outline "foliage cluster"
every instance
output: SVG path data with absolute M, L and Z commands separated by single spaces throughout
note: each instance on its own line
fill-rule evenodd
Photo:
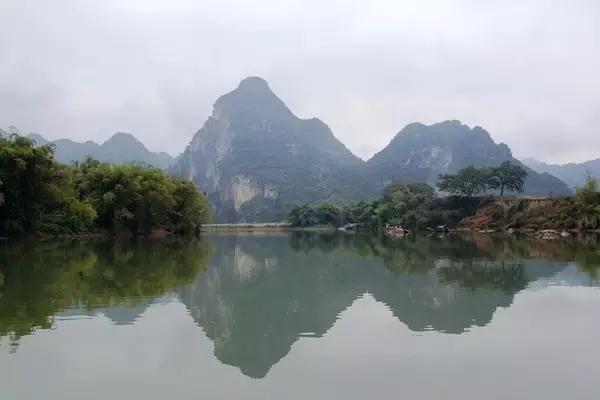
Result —
M 503 230 L 509 228 L 535 231 L 544 229 L 567 230 L 600 230 L 600 195 L 598 181 L 594 178 L 588 177 L 585 185 L 577 189 L 574 196 L 565 198 L 532 200 L 524 199 L 506 199 L 502 201 L 497 201 L 479 209 L 473 217 L 463 221 L 462 225 L 467 228 Z
M 452 196 L 445 198 L 437 198 L 432 187 L 424 183 L 411 183 L 407 184 L 393 183 L 386 187 L 380 199 L 368 199 L 344 206 L 324 203 L 316 206 L 305 204 L 298 205 L 291 210 L 288 217 L 289 222 L 294 226 L 302 227 L 320 224 L 326 224 L 334 226 L 341 226 L 345 224 L 355 224 L 368 229 L 378 229 L 391 225 L 420 230 L 444 224 L 455 226 L 463 217 L 473 214 L 480 205 L 486 202 L 488 198 L 471 198 L 456 196 Z
M 499 167 L 483 167 L 479 168 L 472 166 L 468 166 L 458 171 L 458 174 L 439 174 L 439 181 L 437 185 L 440 190 L 452 194 L 472 197 L 488 190 L 492 190 L 499 191 L 502 197 L 506 191 L 521 193 L 523 190 L 524 183 L 528 173 L 525 169 L 508 161 L 504 161 Z
M 183 232 L 192 232 L 201 224 L 210 221 L 210 208 L 205 198 L 191 183 L 170 177 L 159 169 L 130 165 L 113 165 L 99 162 L 91 159 L 69 166 L 54 161 L 54 152 L 51 146 L 34 146 L 30 139 L 16 135 L 0 139 L 0 233 L 5 235 L 44 232 L 52 234 L 80 233 L 101 230 L 115 231 L 127 230 L 135 234 L 147 234 L 158 227 Z

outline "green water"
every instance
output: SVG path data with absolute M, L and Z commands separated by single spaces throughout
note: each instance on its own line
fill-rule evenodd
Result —
M 192 240 L 161 239 L 132 241 L 77 240 L 28 243 L 0 242 L 0 399 L 145 399 L 186 398 L 217 399 L 320 399 L 410 398 L 417 399 L 598 399 L 600 367 L 600 241 L 596 238 L 548 242 L 502 236 L 392 239 L 366 236 L 295 232 L 269 235 L 210 235 Z

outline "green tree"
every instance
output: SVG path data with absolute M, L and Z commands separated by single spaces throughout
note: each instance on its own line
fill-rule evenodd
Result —
M 14 133 L 7 138 L 0 138 L 0 180 L 2 184 L 2 195 L 3 201 L 0 205 L 0 233 L 11 234 L 19 234 L 48 229 L 53 230 L 58 227 L 62 230 L 68 230 L 67 224 L 57 225 L 66 218 L 71 219 L 80 213 L 87 217 L 86 224 L 95 217 L 92 213 L 88 213 L 87 206 L 76 198 L 72 182 L 72 170 L 67 166 L 54 162 L 53 158 L 54 152 L 51 146 L 34 147 L 33 141 Z
M 188 233 L 197 232 L 200 226 L 211 222 L 211 216 L 210 207 L 205 196 L 202 195 L 191 182 L 179 180 L 175 182 L 175 186 L 173 194 L 175 203 L 171 215 L 171 220 L 174 225 L 175 230 L 179 232 Z
M 381 219 L 377 216 L 381 209 L 379 209 L 380 201 L 367 199 L 359 201 L 358 203 L 352 204 L 346 209 L 346 218 L 347 222 L 360 224 L 367 228 L 376 228 Z
M 509 161 L 505 161 L 500 166 L 491 168 L 488 180 L 488 188 L 495 190 L 500 190 L 500 196 L 504 195 L 505 190 L 519 193 L 523 191 L 524 182 L 528 174 L 525 169 L 517 165 L 513 164 Z
M 157 228 L 170 228 L 179 232 L 194 232 L 202 224 L 210 221 L 210 208 L 204 196 L 190 183 L 170 177 L 162 170 L 133 165 L 111 165 L 91 160 L 87 160 L 77 166 L 78 175 L 77 187 L 80 198 L 89 198 L 98 214 L 98 223 L 100 227 L 114 231 L 128 229 L 134 234 L 147 234 Z
M 318 219 L 315 210 L 311 206 L 305 203 L 293 207 L 288 216 L 288 220 L 292 226 L 297 226 L 304 227 L 318 224 Z
M 477 168 L 473 166 L 468 166 L 460 170 L 459 170 L 457 174 L 440 174 L 438 177 L 439 181 L 436 186 L 442 191 L 467 197 L 472 197 L 485 191 L 489 177 L 489 170 L 486 168 Z
M 581 227 L 585 229 L 596 229 L 600 228 L 600 186 L 598 179 L 588 174 L 586 181 L 583 187 L 577 189 L 573 198 L 573 202 L 576 208 L 576 213 L 581 219 L 582 225 Z
M 416 229 L 425 227 L 428 221 L 428 208 L 434 197 L 434 189 L 429 185 L 422 183 L 412 183 L 408 184 L 392 183 L 384 189 L 383 196 L 376 213 L 379 220 L 378 225 L 383 226 L 387 224 L 403 226 L 407 228 Z
M 75 232 L 84 232 L 101 229 L 113 231 L 128 230 L 135 234 L 147 234 L 156 228 L 165 228 L 180 232 L 197 230 L 199 225 L 210 221 L 210 208 L 204 196 L 190 183 L 170 177 L 162 170 L 132 165 L 112 165 L 89 159 L 71 166 L 58 163 L 53 159 L 54 153 L 52 146 L 34 146 L 32 141 L 15 133 L 7 138 L 0 138 L 0 234 L 18 234 L 40 232 L 59 234 Z
M 333 204 L 327 203 L 323 203 L 318 206 L 315 210 L 315 215 L 317 219 L 319 224 L 324 224 L 331 225 L 336 227 L 340 226 L 344 224 L 344 219 L 343 212 L 340 207 Z
M 588 174 L 584 185 L 576 190 L 575 194 L 574 199 L 577 205 L 581 207 L 595 206 L 598 205 L 600 195 L 599 194 L 600 185 L 597 178 L 594 177 L 590 174 Z

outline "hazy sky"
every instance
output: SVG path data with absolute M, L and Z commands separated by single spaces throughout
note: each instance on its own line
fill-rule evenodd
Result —
M 180 153 L 211 112 L 213 102 L 220 95 L 235 88 L 243 76 L 260 75 L 298 116 L 321 118 L 352 151 L 364 158 L 381 149 L 404 125 L 416 121 L 429 123 L 452 119 L 487 128 L 496 140 L 508 143 L 518 157 L 531 156 L 550 161 L 578 161 L 600 157 L 600 0 L 471 0 L 267 1 L 37 0 L 0 0 L 0 128 L 15 125 L 25 132 L 38 132 L 51 139 L 62 137 L 103 141 L 116 131 L 132 132 L 152 150 L 164 150 L 174 154 Z

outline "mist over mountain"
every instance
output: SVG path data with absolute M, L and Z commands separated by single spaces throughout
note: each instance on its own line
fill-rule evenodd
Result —
M 333 134 L 326 124 L 316 118 L 303 120 L 295 116 L 261 78 L 251 77 L 243 80 L 235 90 L 219 98 L 214 105 L 211 115 L 170 169 L 172 173 L 188 178 L 206 192 L 215 209 L 217 222 L 282 220 L 291 206 L 303 202 L 346 202 L 379 195 L 383 187 L 392 181 L 435 183 L 439 173 L 451 173 L 469 165 L 482 166 L 496 166 L 507 160 L 525 167 L 529 173 L 525 185 L 525 194 L 538 196 L 567 195 L 571 192 L 565 183 L 548 174 L 540 174 L 526 167 L 513 157 L 508 145 L 495 143 L 488 132 L 479 127 L 471 128 L 455 120 L 427 126 L 417 123 L 408 125 L 382 150 L 366 162 L 353 155 Z
M 301 202 L 327 201 L 338 202 L 358 199 L 366 194 L 363 185 L 356 183 L 364 162 L 349 151 L 333 134 L 327 125 L 318 119 L 301 119 L 294 115 L 261 78 L 251 77 L 243 80 L 235 90 L 219 98 L 214 105 L 212 114 L 195 136 L 172 168 L 172 172 L 189 178 L 205 192 L 216 209 L 216 220 L 221 221 L 243 221 L 282 220 L 291 205 Z
M 49 141 L 39 134 L 32 133 L 26 136 L 35 141 L 37 145 L 53 144 L 55 148 L 55 158 L 59 161 L 65 163 L 71 163 L 75 161 L 82 161 L 88 156 L 103 162 L 114 163 L 133 163 L 149 165 L 159 168 L 165 169 L 173 163 L 174 159 L 169 154 L 162 152 L 158 153 L 149 151 L 143 144 L 132 135 L 128 133 L 119 132 L 101 144 L 92 141 L 78 142 L 68 139 L 61 139 Z
M 434 186 L 440 173 L 454 173 L 467 166 L 497 166 L 506 160 L 521 166 L 528 171 L 523 194 L 542 197 L 568 195 L 572 192 L 568 185 L 548 172 L 560 175 L 558 169 L 536 167 L 532 169 L 514 158 L 509 147 L 503 143 L 496 143 L 484 128 L 467 126 L 456 120 L 429 125 L 414 123 L 407 125 L 380 151 L 367 161 L 358 158 L 337 139 L 327 125 L 317 118 L 299 119 L 272 91 L 266 81 L 258 77 L 250 77 L 241 81 L 237 88 L 217 99 L 211 115 L 193 137 L 183 153 L 174 159 L 167 154 L 150 152 L 132 134 L 118 133 L 102 144 L 89 141 L 82 143 L 63 138 L 49 143 L 55 146 L 57 160 L 68 163 L 89 156 L 110 163 L 135 162 L 166 168 L 170 173 L 191 180 L 206 194 L 213 207 L 216 222 L 279 221 L 285 218 L 289 209 L 296 204 L 325 202 L 342 203 L 380 195 L 382 189 L 391 182 L 426 182 Z M 47 143 L 46 138 L 31 133 L 30 138 L 41 144 Z
M 385 148 L 368 160 L 366 169 L 369 182 L 375 185 L 375 190 L 379 191 L 386 185 L 393 181 L 408 182 L 427 182 L 434 185 L 440 173 L 454 173 L 467 166 L 497 166 L 506 161 L 522 166 L 528 173 L 524 187 L 524 194 L 538 196 L 567 195 L 571 192 L 567 185 L 552 175 L 536 172 L 513 157 L 510 147 L 503 143 L 495 143 L 489 133 L 481 127 L 471 128 L 456 120 L 427 125 L 417 123 L 409 124 L 396 135 Z
M 538 172 L 543 172 L 551 174 L 562 180 L 574 189 L 584 185 L 588 174 L 595 177 L 600 178 L 600 158 L 580 163 L 554 164 L 549 164 L 534 158 L 527 158 L 522 161 L 532 169 Z

